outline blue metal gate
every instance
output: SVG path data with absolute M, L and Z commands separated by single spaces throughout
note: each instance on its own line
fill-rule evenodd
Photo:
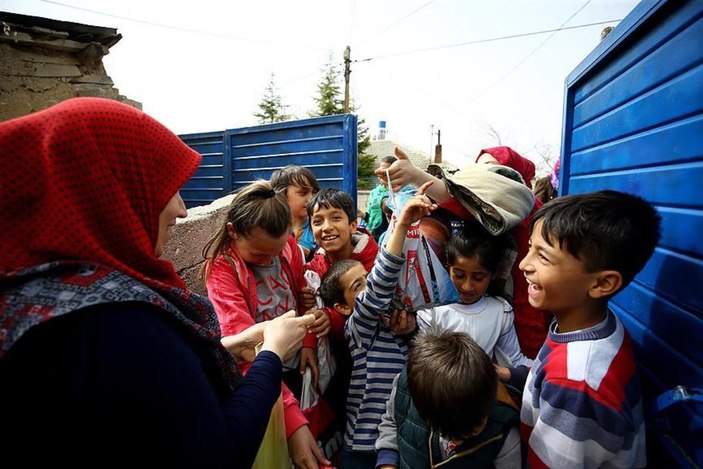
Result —
M 357 184 L 357 117 L 352 114 L 346 114 L 213 132 L 180 135 L 181 139 L 204 157 L 195 175 L 186 183 L 181 192 L 187 207 L 205 205 L 257 179 L 269 179 L 273 171 L 290 164 L 307 167 L 315 174 L 321 187 L 337 187 L 352 195 L 356 204 Z
M 562 143 L 561 194 L 579 193 L 608 188 L 637 194 L 655 204 L 663 219 L 663 236 L 651 260 L 630 286 L 615 297 L 611 304 L 628 329 L 636 343 L 639 368 L 643 381 L 648 414 L 650 458 L 653 467 L 658 467 L 659 459 L 692 468 L 703 461 L 703 270 L 703 61 L 703 5 L 702 1 L 646 0 L 637 6 L 575 70 L 567 79 Z

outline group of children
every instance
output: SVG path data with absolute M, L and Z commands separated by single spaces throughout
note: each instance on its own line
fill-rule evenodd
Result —
M 612 190 L 560 197 L 529 214 L 529 249 L 516 261 L 530 306 L 553 315 L 554 320 L 534 361 L 524 354 L 512 318 L 522 313 L 491 289 L 507 250 L 516 245 L 508 233 L 493 235 L 478 221 L 466 219 L 444 246 L 443 259 L 461 302 L 409 312 L 392 308 L 404 259 L 403 246 L 409 225 L 437 211 L 438 204 L 427 195 L 437 193 L 438 180 L 422 183 L 397 214 L 394 227 L 378 245 L 371 233 L 359 227 L 352 196 L 336 189 L 320 189 L 312 173 L 301 167 L 286 167 L 275 174 L 271 182 L 259 181 L 237 192 L 223 226 L 206 247 L 204 276 L 209 296 L 217 313 L 223 335 L 231 335 L 291 310 L 316 316 L 297 359 L 285 365 L 284 384 L 285 423 L 290 455 L 296 467 L 313 467 L 330 463 L 320 450 L 294 397 L 300 393 L 300 374 L 309 366 L 317 379 L 316 341 L 327 335 L 338 362 L 336 385 L 328 387 L 336 412 L 344 412 L 344 443 L 337 462 L 341 468 L 410 467 L 524 467 L 640 467 L 646 465 L 641 396 L 629 337 L 618 318 L 608 309 L 608 300 L 629 283 L 649 259 L 659 238 L 659 215 L 644 199 Z M 307 269 L 322 277 L 319 291 L 312 291 L 303 278 Z M 320 295 L 326 307 L 316 308 L 314 295 Z

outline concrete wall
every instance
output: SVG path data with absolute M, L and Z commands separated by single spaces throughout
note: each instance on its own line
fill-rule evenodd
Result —
M 186 218 L 178 221 L 172 232 L 171 240 L 165 245 L 163 257 L 171 261 L 179 274 L 191 290 L 202 295 L 206 295 L 205 287 L 201 277 L 201 270 L 204 264 L 203 249 L 208 240 L 221 228 L 229 205 L 234 196 L 227 196 L 213 202 L 209 205 L 190 209 Z

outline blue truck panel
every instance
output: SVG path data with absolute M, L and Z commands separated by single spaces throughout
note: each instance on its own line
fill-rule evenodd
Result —
M 586 192 L 608 188 L 640 195 L 654 204 L 662 216 L 662 238 L 651 260 L 634 281 L 611 301 L 613 309 L 623 321 L 634 340 L 645 396 L 650 467 L 672 466 L 697 467 L 703 463 L 703 251 L 703 113 L 703 1 L 643 0 L 566 79 L 559 195 Z
M 336 187 L 352 195 L 356 205 L 357 183 L 357 119 L 355 115 L 347 114 L 227 130 L 223 131 L 180 135 L 181 139 L 204 157 L 201 164 L 193 177 L 187 182 L 182 190 L 182 195 L 187 207 L 204 205 L 258 179 L 268 179 L 275 170 L 291 164 L 307 167 L 315 174 L 321 187 Z

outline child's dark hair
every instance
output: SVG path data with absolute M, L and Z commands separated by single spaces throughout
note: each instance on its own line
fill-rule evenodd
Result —
M 398 160 L 397 159 L 395 156 L 390 155 L 388 156 L 384 156 L 380 161 L 381 164 L 385 163 L 386 164 L 391 165 Z
M 217 257 L 227 251 L 231 241 L 227 229 L 227 223 L 232 223 L 235 232 L 247 238 L 255 228 L 259 228 L 272 237 L 277 238 L 290 231 L 291 227 L 291 217 L 288 203 L 284 195 L 275 193 L 268 181 L 259 180 L 241 188 L 236 192 L 230 204 L 229 209 L 220 228 L 206 244 L 203 249 L 203 256 L 206 260 L 202 272 L 203 279 L 207 279 L 211 267 Z
M 489 414 L 496 400 L 498 383 L 498 378 L 493 364 L 484 350 L 466 333 L 440 329 L 435 325 L 417 334 L 414 340 L 407 364 L 408 387 L 414 403 L 420 415 L 431 429 L 450 439 L 465 439 L 478 428 Z
M 321 278 L 320 295 L 326 307 L 333 307 L 337 303 L 345 304 L 344 291 L 344 287 L 341 283 L 341 277 L 360 262 L 352 259 L 347 259 L 335 262 Z M 351 308 L 355 305 L 346 305 Z
M 349 223 L 351 223 L 356 220 L 357 216 L 354 207 L 354 202 L 351 196 L 347 193 L 335 188 L 326 188 L 319 191 L 308 201 L 307 208 L 308 217 L 312 218 L 316 209 L 323 208 L 327 209 L 332 208 L 342 209 L 347 214 Z
M 270 183 L 273 189 L 278 193 L 285 193 L 289 185 L 293 185 L 305 188 L 310 188 L 314 194 L 320 190 L 318 182 L 314 174 L 307 168 L 295 165 L 288 165 L 273 172 L 270 179 Z
M 612 190 L 602 190 L 596 192 L 559 197 L 546 204 L 533 214 L 530 224 L 531 230 L 538 222 L 542 221 L 541 234 L 548 243 L 558 242 L 560 247 L 583 262 L 587 271 L 616 270 L 623 276 L 623 289 L 645 265 L 652 254 L 660 238 L 660 229 L 661 218 L 654 207 L 639 196 Z
M 448 266 L 452 265 L 459 256 L 470 258 L 478 255 L 479 262 L 493 275 L 497 272 L 504 257 L 505 251 L 510 245 L 507 235 L 493 236 L 478 222 L 474 220 L 465 220 L 461 231 L 450 238 L 445 248 L 445 256 Z

